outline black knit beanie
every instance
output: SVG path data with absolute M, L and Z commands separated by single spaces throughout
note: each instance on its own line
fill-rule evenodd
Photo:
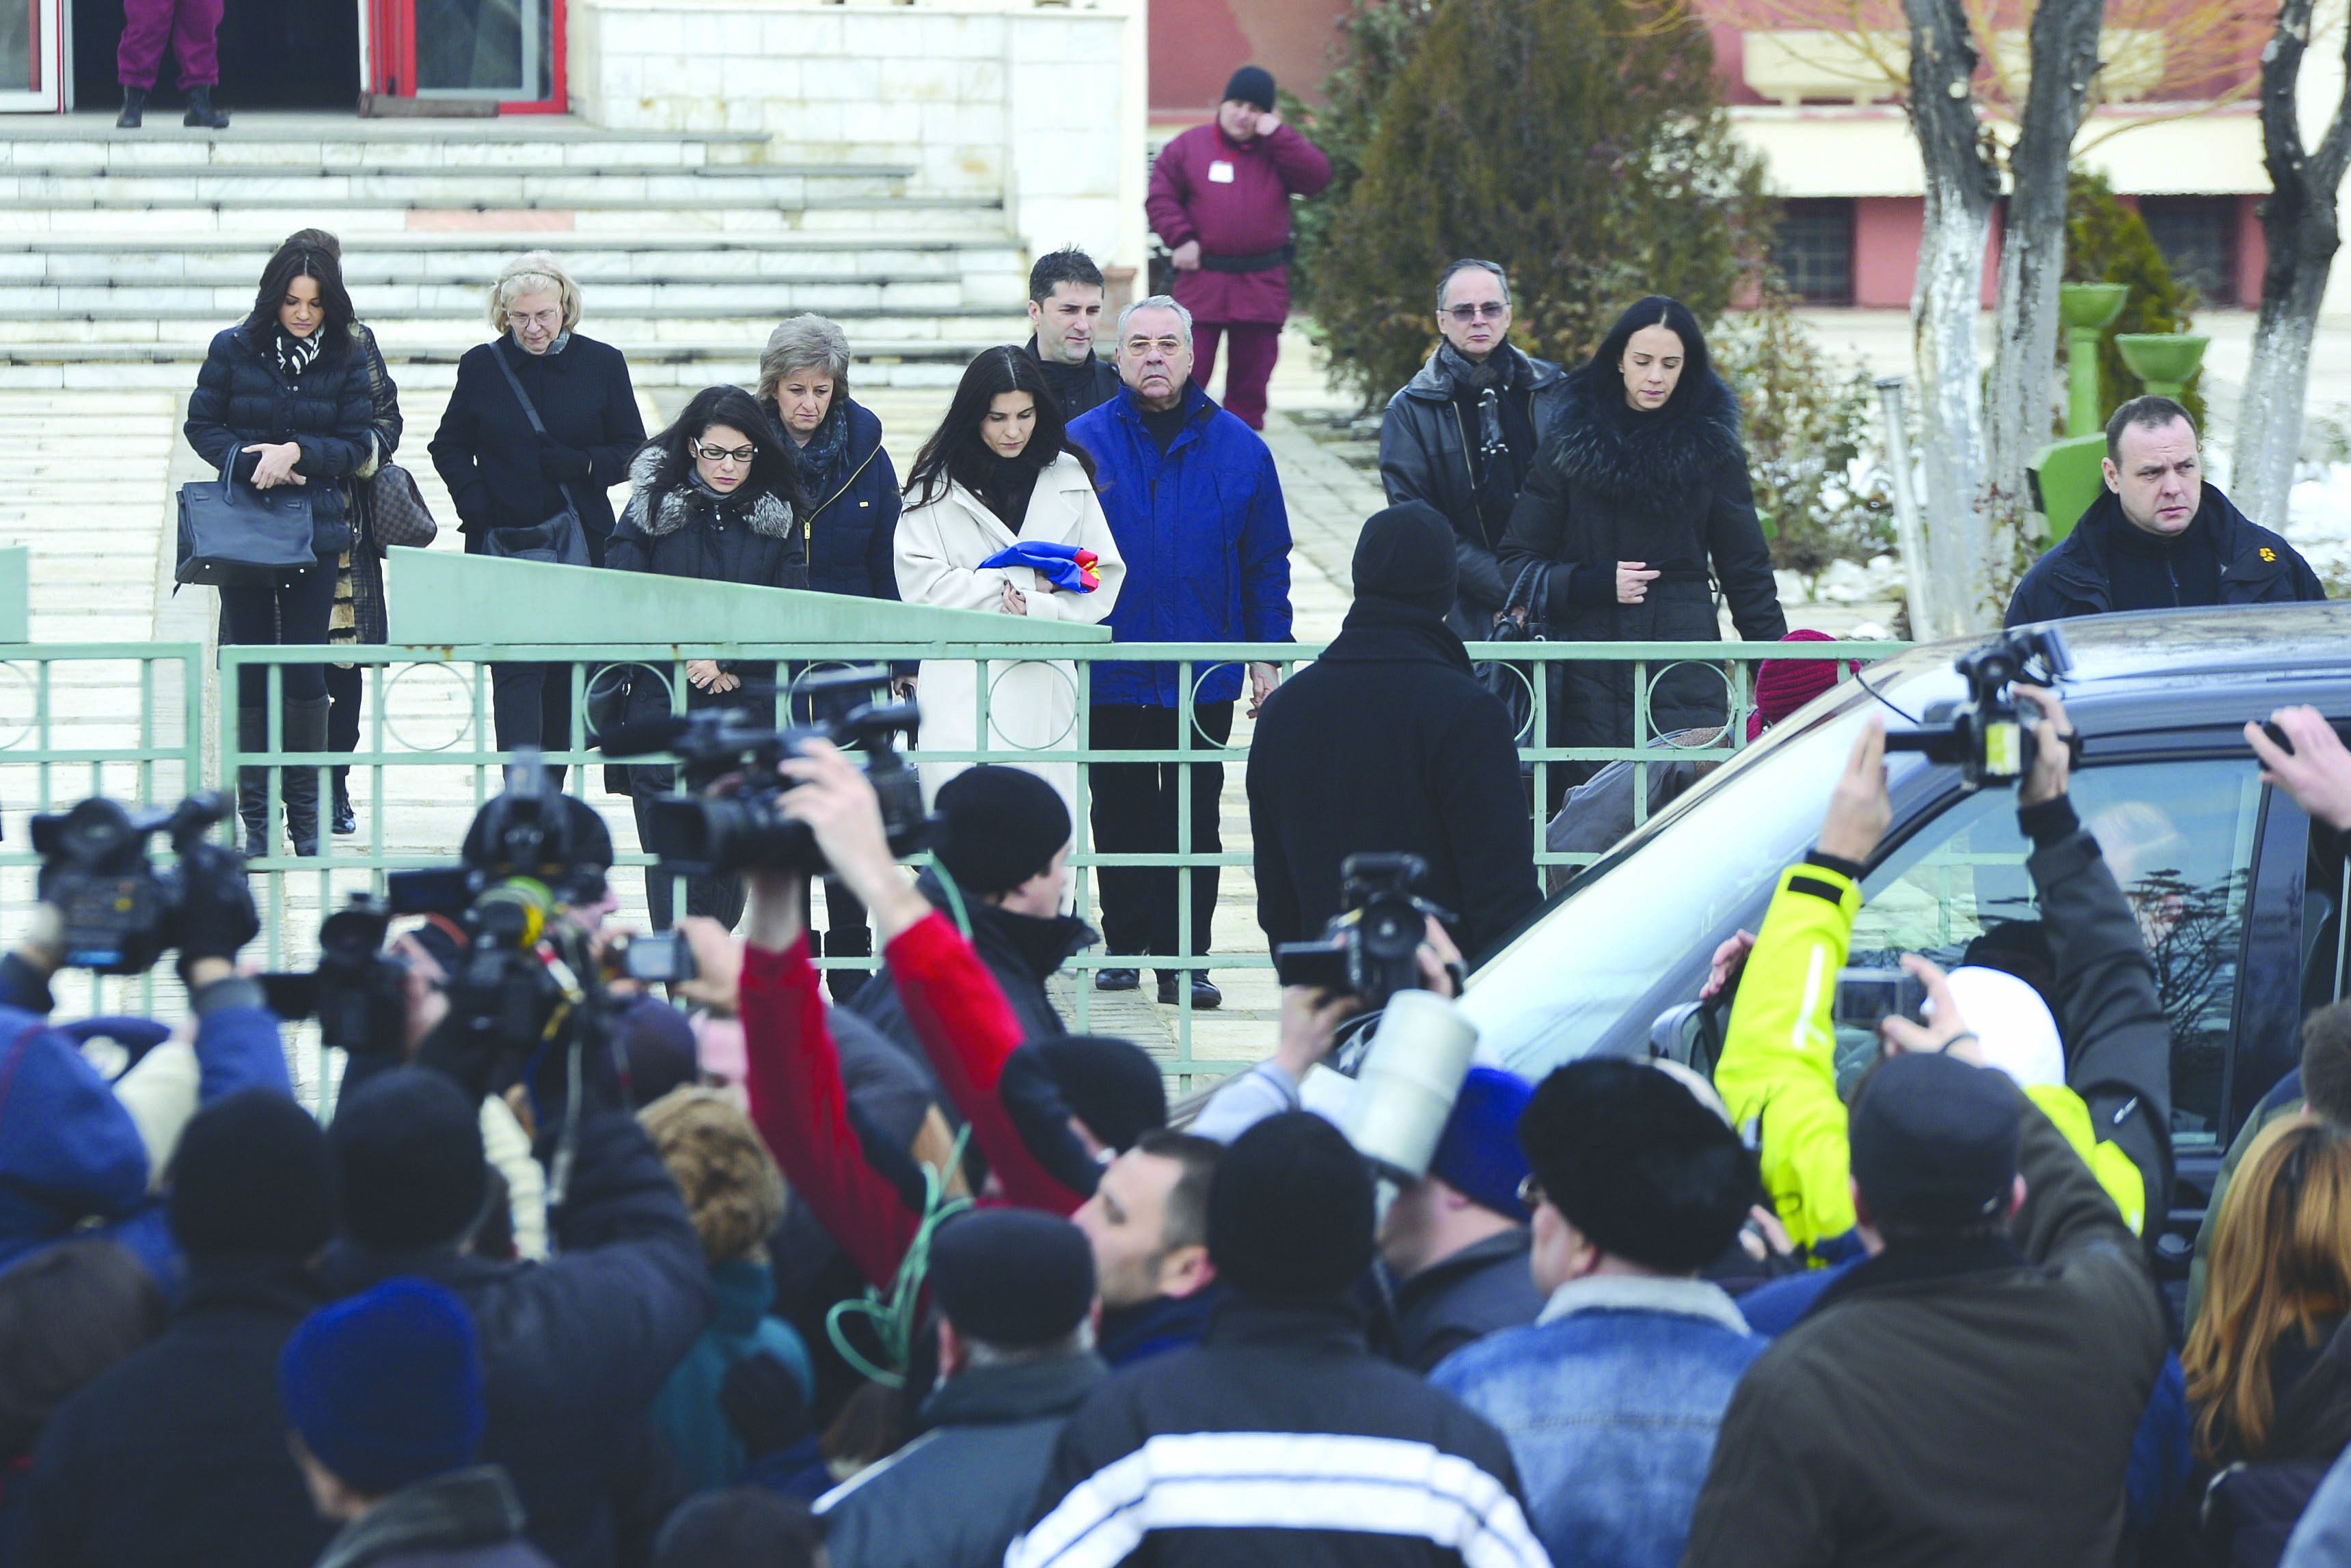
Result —
M 940 785 L 934 804 L 941 820 L 934 853 L 966 895 L 986 897 L 1006 894 L 1045 870 L 1072 836 L 1069 808 L 1056 789 L 1039 776 L 1016 767 L 987 765 L 970 768 Z
M 1167 1109 L 1165 1077 L 1157 1063 L 1141 1046 L 1123 1039 L 1086 1035 L 1046 1041 L 1031 1046 L 1042 1055 L 1068 1108 L 1105 1147 L 1123 1152 L 1134 1147 L 1144 1134 L 1166 1126 Z
M 173 1158 L 167 1210 L 170 1230 L 183 1250 L 194 1260 L 230 1254 L 261 1254 L 304 1261 L 320 1251 L 332 1237 L 335 1213 L 333 1179 L 325 1135 L 314 1118 L 283 1094 L 258 1087 L 237 1092 L 204 1107 L 186 1125 Z
M 1232 74 L 1224 90 L 1221 101 L 1238 101 L 1249 104 L 1262 111 L 1271 112 L 1275 108 L 1276 89 L 1275 78 L 1264 68 L 1253 65 L 1241 67 Z
M 1303 1111 L 1279 1114 L 1251 1126 L 1221 1155 L 1208 1201 L 1207 1247 L 1220 1279 L 1237 1292 L 1275 1300 L 1311 1301 L 1343 1295 L 1357 1283 L 1371 1266 L 1374 1253 L 1374 1186 L 1365 1162 L 1332 1122 Z
M 1383 597 L 1415 605 L 1441 618 L 1453 608 L 1458 587 L 1458 567 L 1452 526 L 1442 513 L 1424 502 L 1410 502 L 1375 513 L 1364 523 L 1354 552 L 1352 573 L 1355 596 Z
M 409 1067 L 377 1075 L 353 1093 L 339 1108 L 327 1134 L 339 1185 L 343 1230 L 351 1240 L 373 1251 L 395 1251 L 455 1243 L 481 1215 L 486 1197 L 486 1163 L 476 1106 L 447 1078 L 430 1069 Z
M 1095 1296 L 1094 1258 L 1084 1233 L 1066 1220 L 1033 1210 L 994 1209 L 957 1215 L 938 1229 L 932 1242 L 927 1280 L 938 1308 L 962 1335 L 1001 1347 L 1022 1348 L 1046 1345 L 1071 1334 L 1087 1316 Z
M 1544 1198 L 1599 1250 L 1669 1274 L 1698 1270 L 1729 1245 L 1761 1192 L 1755 1158 L 1725 1121 L 1671 1075 L 1646 1064 L 1617 1058 L 1589 1058 L 1558 1068 L 1539 1085 L 1519 1124 L 1518 1135 Z

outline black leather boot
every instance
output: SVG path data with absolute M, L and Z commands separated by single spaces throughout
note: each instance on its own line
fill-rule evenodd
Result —
M 116 123 L 120 129 L 137 129 L 141 127 L 147 90 L 125 86 L 123 89 L 123 105 Z
M 249 859 L 270 853 L 271 818 L 267 768 L 248 766 L 238 769 L 237 806 L 244 835 L 244 852 Z M 263 751 L 267 744 L 266 709 L 260 707 L 240 707 L 237 713 L 239 751 L 249 755 Z
M 208 86 L 198 86 L 188 88 L 188 103 L 183 124 L 188 127 L 219 130 L 228 128 L 229 116 L 215 107 L 212 100 L 212 88 Z
M 335 768 L 333 774 L 333 805 L 332 833 L 338 836 L 356 835 L 358 826 L 349 790 L 350 767 Z
M 319 828 L 319 768 L 316 763 L 287 766 L 281 770 L 281 787 L 288 832 L 296 856 L 314 857 L 322 853 Z M 330 698 L 323 697 L 310 700 L 288 700 L 284 705 L 284 750 L 293 753 L 326 752 Z

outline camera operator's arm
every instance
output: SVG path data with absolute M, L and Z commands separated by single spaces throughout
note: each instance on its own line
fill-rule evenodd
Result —
M 2278 710 L 2271 719 L 2291 743 L 2291 752 L 2272 742 L 2258 722 L 2245 725 L 2246 739 L 2262 765 L 2262 781 L 2286 792 L 2316 822 L 2337 833 L 2351 832 L 2351 754 L 2325 717 L 2315 708 L 2305 705 Z
M 946 1091 L 967 1122 L 1008 1200 L 1067 1215 L 1077 1209 L 1084 1198 L 1054 1177 L 1023 1139 L 998 1091 L 1004 1064 L 1024 1041 L 1024 1032 L 992 974 L 959 930 L 908 881 L 891 851 L 872 785 L 841 752 L 819 741 L 781 768 L 798 785 L 781 796 L 780 810 L 810 826 L 834 873 L 869 909 L 904 1011 Z
M 55 906 L 44 901 L 35 905 L 32 919 L 25 936 L 0 961 L 0 1004 L 46 1017 L 55 1007 L 48 981 L 64 961 L 63 917 Z
M 1741 1133 L 1760 1122 L 1759 1153 L 1766 1189 L 1792 1238 L 1800 1245 L 1815 1247 L 1851 1230 L 1855 1219 L 1850 1196 L 1846 1108 L 1835 1091 L 1833 1012 L 1837 972 L 1844 964 L 1861 898 L 1859 877 L 1892 815 L 1886 786 L 1883 727 L 1874 718 L 1866 723 L 1835 786 L 1817 848 L 1783 875 L 1746 962 L 1715 1075 L 1715 1083 Z
M 893 1279 L 919 1223 L 893 1186 L 869 1165 L 851 1119 L 838 1056 L 828 1026 L 818 971 L 810 961 L 801 916 L 801 878 L 778 872 L 749 873 L 739 1006 L 744 1036 L 749 1114 L 793 1189 L 865 1280 L 885 1289 Z
M 2019 787 L 2019 823 L 2033 847 L 2028 865 L 2053 962 L 2053 985 L 2069 1055 L 2067 1084 L 2087 1108 L 2086 1121 L 2105 1145 L 2084 1152 L 2110 1190 L 2126 1187 L 2120 1158 L 2126 1157 L 2143 1189 L 2114 1192 L 2125 1213 L 2161 1216 L 2168 1206 L 2174 1164 L 2168 1134 L 2170 1032 L 2137 919 L 2092 835 L 2082 827 L 2068 797 L 2070 747 L 2060 742 L 2074 731 L 2054 694 L 2019 685 L 2014 694 L 2043 717 L 2033 767 Z M 2062 1127 L 2074 1121 L 2068 1106 L 2044 1106 Z

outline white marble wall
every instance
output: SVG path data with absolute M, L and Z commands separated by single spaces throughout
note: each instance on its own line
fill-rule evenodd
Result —
M 764 131 L 772 161 L 893 166 L 911 171 L 906 195 L 948 202 L 1003 201 L 1013 234 L 1032 254 L 1067 243 L 1083 244 L 1103 266 L 1141 266 L 1144 261 L 1144 0 L 1047 5 L 1029 0 L 921 0 L 916 4 L 826 4 L 799 0 L 577 0 L 570 13 L 569 76 L 574 109 L 595 124 L 635 130 Z

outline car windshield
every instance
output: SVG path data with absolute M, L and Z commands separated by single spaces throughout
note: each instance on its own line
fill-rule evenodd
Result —
M 1462 1004 L 1481 1033 L 1481 1049 L 1515 1071 L 1533 1075 L 1593 1050 L 1636 1006 L 1689 963 L 1693 952 L 1755 908 L 1782 870 L 1810 846 L 1857 732 L 1876 701 L 1849 680 L 1744 756 L 1701 784 L 1589 871 L 1563 899 L 1474 975 Z M 1869 681 L 1911 714 L 1959 691 L 1946 652 L 1898 658 L 1869 671 Z M 1889 780 L 1898 794 L 1904 776 L 1926 764 L 1915 753 L 1889 757 Z

